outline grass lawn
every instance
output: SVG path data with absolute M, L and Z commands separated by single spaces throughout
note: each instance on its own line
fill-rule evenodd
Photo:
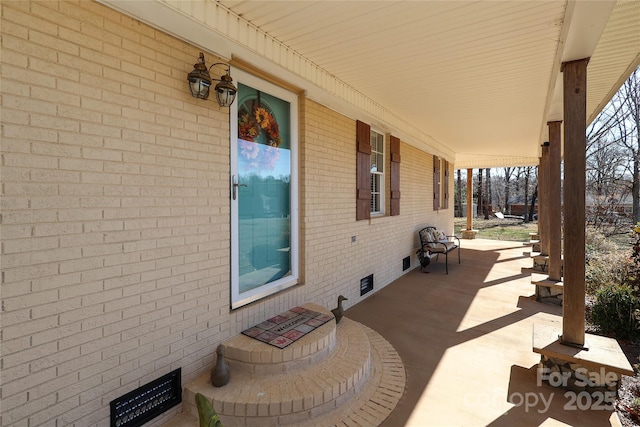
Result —
M 478 231 L 477 238 L 499 240 L 528 242 L 530 239 L 529 233 L 538 231 L 538 226 L 537 221 L 526 223 L 518 219 L 499 219 L 494 217 L 486 220 L 482 217 L 474 218 L 473 225 L 473 229 Z M 454 234 L 460 236 L 461 230 L 466 229 L 466 217 L 464 218 L 454 218 Z

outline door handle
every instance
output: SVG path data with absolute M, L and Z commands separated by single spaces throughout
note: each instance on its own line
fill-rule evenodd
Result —
M 237 177 L 236 175 L 232 175 L 232 199 L 235 200 L 237 199 L 237 191 L 238 187 L 247 187 L 247 185 L 245 184 L 239 184 L 237 181 Z

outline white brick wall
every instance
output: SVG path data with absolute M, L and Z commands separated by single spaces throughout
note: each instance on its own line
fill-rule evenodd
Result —
M 374 273 L 374 290 L 378 290 L 402 275 L 402 259 L 409 255 L 413 266 L 417 265 L 415 251 L 418 246 L 417 231 L 428 224 L 453 231 L 453 218 L 450 210 L 432 211 L 432 155 L 401 143 L 401 168 L 400 173 L 401 207 L 399 216 L 388 216 L 355 222 L 355 121 L 344 117 L 311 101 L 306 101 L 304 107 L 305 143 L 302 148 L 304 203 L 302 208 L 305 239 L 305 265 L 306 299 L 333 309 L 336 304 L 338 295 L 342 294 L 350 300 L 344 305 L 348 307 L 362 300 L 359 291 L 360 279 Z M 351 242 L 351 236 L 356 236 L 356 243 Z
M 0 2 L 2 41 L 1 97 L 2 141 L 2 243 L 2 387 L 1 426 L 108 426 L 109 401 L 180 366 L 186 382 L 211 369 L 215 348 L 220 342 L 271 315 L 308 301 L 332 308 L 339 293 L 349 297 L 349 307 L 359 301 L 359 279 L 374 272 L 376 290 L 402 275 L 401 260 L 409 254 L 415 266 L 416 231 L 423 225 L 452 226 L 452 215 L 446 211 L 432 212 L 430 196 L 431 156 L 402 143 L 401 188 L 401 216 L 355 222 L 355 122 L 306 99 L 302 101 L 300 124 L 302 285 L 234 312 L 229 312 L 229 163 L 228 112 L 211 101 L 194 100 L 188 93 L 186 78 L 200 50 L 97 3 L 88 1 L 25 1 Z
M 2 425 L 108 425 L 108 401 L 180 365 L 188 378 L 209 367 L 216 344 L 229 335 L 228 303 L 218 302 L 228 295 L 228 228 L 218 225 L 228 222 L 227 177 L 228 173 L 227 112 L 211 102 L 198 101 L 188 96 L 185 77 L 197 57 L 198 50 L 94 2 L 25 2 L 2 3 L 2 401 Z

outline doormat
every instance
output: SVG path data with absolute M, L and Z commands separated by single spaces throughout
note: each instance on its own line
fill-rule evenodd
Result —
M 330 320 L 334 319 L 333 315 L 325 314 L 299 307 L 295 307 L 287 311 L 271 318 L 261 323 L 241 332 L 245 335 L 276 347 L 282 349 L 286 347 Z

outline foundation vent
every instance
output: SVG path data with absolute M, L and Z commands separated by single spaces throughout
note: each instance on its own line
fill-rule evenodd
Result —
M 372 274 L 360 280 L 360 295 L 362 296 L 367 293 L 373 290 L 373 274 Z
M 116 399 L 110 402 L 111 427 L 138 427 L 171 408 L 181 403 L 181 367 Z

